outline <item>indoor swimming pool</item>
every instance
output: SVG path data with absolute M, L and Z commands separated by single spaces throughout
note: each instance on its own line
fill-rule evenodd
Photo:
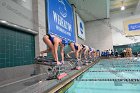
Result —
M 119 58 L 117 59 L 105 59 L 101 60 L 92 67 L 89 69 L 84 73 L 77 78 L 75 79 L 73 85 L 64 93 L 140 93 L 140 58 L 129 58 L 125 59 L 123 58 Z

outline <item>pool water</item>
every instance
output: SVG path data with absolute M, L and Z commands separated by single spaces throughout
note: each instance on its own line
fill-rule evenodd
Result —
M 140 93 L 140 59 L 138 58 L 125 58 L 121 59 L 117 58 L 119 59 L 109 59 L 101 60 L 88 70 L 84 73 L 74 80 L 74 84 L 64 93 Z

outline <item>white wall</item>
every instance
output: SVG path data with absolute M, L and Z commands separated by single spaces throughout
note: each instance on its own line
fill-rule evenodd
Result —
M 85 44 L 89 46 L 94 47 L 96 49 L 104 50 L 109 49 L 113 49 L 112 32 L 111 34 L 110 28 L 106 26 L 103 22 L 99 21 L 93 21 L 85 23 L 85 27 L 86 37 Z
M 25 3 L 21 3 L 20 4 L 21 0 L 0 0 L 0 19 L 10 22 L 23 27 L 33 29 L 33 23 L 34 25 L 33 16 L 32 7 L 31 9 L 32 5 L 32 0 L 28 0 L 28 2 L 26 1 Z
M 27 9 L 32 11 L 32 0 L 11 0 L 13 1 L 21 6 L 26 8 Z
M 110 22 L 112 23 L 110 24 L 116 27 L 119 29 L 121 29 L 119 30 L 124 32 L 123 23 L 124 20 L 129 20 L 133 19 L 140 18 L 140 14 L 136 13 L 137 14 L 132 14 L 131 12 L 127 11 L 123 11 L 121 12 L 116 14 L 112 14 L 111 17 Z M 126 37 L 126 36 L 121 34 L 120 32 L 116 32 L 116 31 L 112 29 L 111 32 L 112 30 L 113 44 L 114 45 L 123 45 L 133 43 L 135 43 L 134 39 L 132 37 L 130 38 L 131 37 Z M 135 40 L 136 39 L 138 40 L 135 42 L 140 42 L 140 36 L 134 36 Z

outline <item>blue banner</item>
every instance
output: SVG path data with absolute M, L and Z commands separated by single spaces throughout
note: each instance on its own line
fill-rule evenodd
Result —
M 48 10 L 47 12 L 48 16 L 47 14 L 48 18 L 48 32 L 49 34 L 53 34 L 65 39 L 71 41 L 75 42 L 75 35 L 74 26 L 73 9 L 70 4 L 69 4 L 67 0 L 47 0 L 47 10 Z
M 78 14 L 77 15 L 77 23 L 78 31 L 78 35 L 81 39 L 85 40 L 85 28 L 84 23 L 81 18 L 80 18 Z
M 129 31 L 131 31 L 140 30 L 140 23 L 136 23 L 134 24 L 129 24 L 128 27 Z

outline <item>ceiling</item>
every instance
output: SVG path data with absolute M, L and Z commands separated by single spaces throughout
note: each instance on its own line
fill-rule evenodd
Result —
M 110 16 L 110 14 L 118 13 L 121 12 L 120 8 L 122 5 L 122 1 L 123 1 L 123 3 L 126 8 L 126 10 L 130 10 L 128 11 L 133 12 L 137 9 L 140 2 L 140 0 L 71 0 L 67 0 L 71 3 L 69 4 L 74 4 L 75 8 L 76 6 L 76 11 L 83 20 L 85 22 L 96 20 L 100 19 L 109 18 Z M 139 8 L 138 10 L 140 10 Z
M 121 11 L 120 8 L 123 4 L 126 8 L 125 11 L 127 11 L 134 12 L 136 9 L 140 0 L 110 0 L 110 12 L 111 14 L 118 13 Z
M 85 22 L 94 20 L 107 18 L 109 14 L 109 11 L 106 10 L 109 10 L 109 6 L 108 3 L 109 5 L 109 0 L 68 0 L 72 5 L 73 3 L 76 8 L 76 11 L 80 16 L 83 20 Z M 108 15 L 107 13 L 108 11 Z

